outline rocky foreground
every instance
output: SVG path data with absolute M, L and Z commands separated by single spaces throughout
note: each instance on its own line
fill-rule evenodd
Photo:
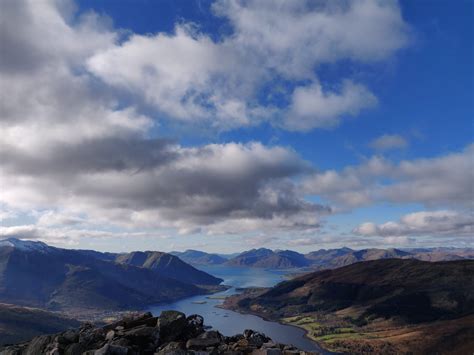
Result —
M 197 314 L 186 317 L 184 313 L 173 311 L 165 311 L 158 317 L 153 317 L 152 313 L 134 314 L 126 317 L 121 320 L 102 327 L 97 327 L 90 323 L 83 324 L 79 329 L 66 331 L 53 335 L 44 335 L 33 338 L 30 342 L 5 347 L 0 350 L 0 355 L 36 355 L 40 354 L 57 355 L 124 355 L 173 354 L 177 355 L 186 354 L 217 354 L 294 355 L 316 354 L 299 350 L 291 345 L 277 344 L 264 334 L 250 330 L 245 330 L 243 334 L 227 337 L 214 330 L 206 331 L 203 318 Z

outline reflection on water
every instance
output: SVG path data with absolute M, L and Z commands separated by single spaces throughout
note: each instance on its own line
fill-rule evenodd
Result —
M 213 297 L 221 297 L 230 295 L 236 292 L 235 288 L 256 286 L 257 287 L 271 287 L 284 279 L 284 272 L 279 271 L 221 266 L 204 266 L 198 268 L 224 280 L 223 284 L 232 286 L 232 288 L 225 291 L 208 296 L 196 296 L 181 300 L 176 302 L 154 306 L 149 309 L 154 315 L 159 315 L 161 311 L 171 309 L 183 312 L 188 315 L 196 313 L 202 315 L 205 320 L 205 324 L 219 331 L 226 336 L 242 333 L 246 329 L 253 329 L 264 333 L 277 342 L 291 344 L 305 350 L 320 350 L 315 343 L 304 337 L 305 332 L 298 328 L 264 320 L 262 318 L 251 315 L 247 315 L 215 307 L 223 302 L 221 299 L 213 299 Z

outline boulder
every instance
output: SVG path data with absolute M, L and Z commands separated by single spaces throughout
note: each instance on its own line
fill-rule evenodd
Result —
M 174 311 L 165 311 L 158 317 L 153 317 L 151 313 L 129 315 L 123 319 L 103 327 L 97 327 L 90 323 L 83 324 L 79 330 L 70 330 L 51 336 L 39 336 L 27 343 L 10 346 L 0 350 L 0 355 L 119 355 L 244 355 L 250 354 L 257 355 L 304 355 L 311 354 L 299 350 L 291 345 L 277 344 L 271 341 L 265 334 L 251 330 L 245 330 L 243 334 L 226 337 L 214 330 L 205 331 L 204 320 L 200 315 L 192 315 L 186 318 L 183 313 Z
M 259 349 L 253 350 L 251 354 L 254 355 L 282 355 L 282 351 L 280 349 L 274 348 L 263 348 Z
M 163 342 L 168 342 L 178 340 L 184 332 L 186 328 L 187 322 L 185 314 L 181 312 L 175 311 L 163 311 L 157 321 L 157 326 L 160 332 L 160 336 Z
M 187 338 L 191 338 L 196 337 L 204 332 L 204 320 L 202 316 L 194 314 L 186 318 L 186 326 L 183 335 Z
M 106 344 L 101 348 L 94 351 L 94 355 L 128 355 L 129 353 L 129 349 L 125 347 L 123 347 L 116 345 Z
M 186 349 L 204 349 L 217 346 L 223 343 L 224 337 L 217 331 L 209 331 L 201 334 L 198 337 L 190 339 L 186 342 Z
M 260 347 L 265 343 L 267 343 L 271 339 L 264 334 L 263 333 L 247 329 L 247 330 L 244 331 L 244 337 L 248 340 L 250 344 L 259 348 Z

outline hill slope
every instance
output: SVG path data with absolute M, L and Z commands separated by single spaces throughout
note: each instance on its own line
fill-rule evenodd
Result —
M 176 256 L 161 252 L 147 251 L 145 252 L 133 252 L 131 253 L 118 255 L 115 260 L 118 263 L 131 265 L 148 269 L 155 271 L 166 277 L 174 278 L 183 282 L 201 285 L 219 285 L 223 280 L 201 271 L 186 263 Z
M 261 248 L 259 249 L 253 249 L 242 253 L 228 261 L 226 265 L 268 268 L 276 269 L 281 268 L 298 268 L 307 266 L 310 264 L 302 254 L 292 251 L 287 250 L 281 251 L 273 251 L 269 249 Z
M 470 260 L 439 262 L 433 263 L 415 260 L 387 259 L 357 263 L 341 268 L 316 272 L 288 281 L 283 282 L 269 290 L 249 292 L 227 299 L 225 303 L 225 307 L 258 314 L 270 318 L 281 319 L 307 329 L 313 338 L 334 349 L 358 353 L 360 343 L 379 350 L 378 346 L 389 346 L 383 351 L 389 353 L 401 351 L 410 337 L 408 333 L 417 328 L 418 336 L 413 340 L 422 353 L 434 343 L 423 343 L 423 339 L 418 335 L 432 332 L 436 329 L 439 336 L 459 336 L 463 338 L 474 334 L 474 328 L 468 320 L 474 318 L 474 261 Z M 398 338 L 389 339 L 394 334 L 388 331 L 398 332 Z M 386 337 L 381 340 L 382 329 Z
M 70 328 L 78 327 L 81 323 L 76 320 L 57 314 L 33 308 L 21 307 L 9 304 L 0 303 L 0 345 L 22 342 L 28 340 L 33 337 L 41 334 L 58 332 Z
M 195 250 L 187 250 L 183 252 L 175 252 L 169 253 L 176 256 L 188 263 L 196 265 L 219 265 L 225 263 L 228 259 L 216 254 L 213 254 Z
M 74 312 L 83 312 L 87 310 L 116 310 L 142 307 L 148 304 L 163 302 L 197 294 L 206 293 L 206 289 L 166 276 L 171 274 L 171 268 L 166 269 L 163 273 L 159 270 L 102 260 L 100 253 L 86 251 L 55 248 L 42 243 L 8 240 L 0 243 L 0 301 L 14 304 Z M 178 264 L 190 271 L 191 266 L 183 263 L 179 259 Z M 208 279 L 215 284 L 219 281 L 208 274 Z M 203 277 L 204 273 L 198 272 Z

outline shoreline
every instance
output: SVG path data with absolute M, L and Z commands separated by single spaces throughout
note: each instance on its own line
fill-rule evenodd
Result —
M 339 354 L 326 348 L 319 343 L 308 335 L 308 330 L 300 326 L 295 325 L 286 323 L 279 319 L 272 319 L 260 314 L 256 313 L 249 312 L 245 312 L 239 309 L 236 309 L 223 307 L 223 304 L 214 306 L 217 308 L 228 310 L 241 314 L 246 315 L 252 315 L 260 318 L 268 322 L 273 322 L 277 323 L 281 325 L 292 327 L 300 329 L 304 331 L 303 337 L 315 344 L 318 349 L 315 351 L 321 351 L 325 354 L 329 355 L 330 354 Z

